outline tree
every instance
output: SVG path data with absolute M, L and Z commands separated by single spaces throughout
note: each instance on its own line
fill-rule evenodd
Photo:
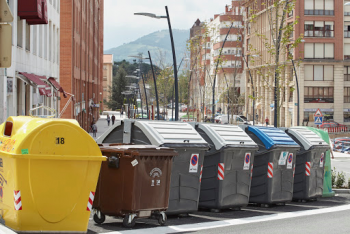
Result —
M 293 79 L 287 79 L 287 73 L 293 69 L 287 69 L 291 61 L 292 57 L 289 50 L 298 46 L 302 39 L 302 35 L 296 37 L 296 40 L 289 40 L 294 31 L 294 26 L 298 23 L 297 19 L 291 22 L 287 22 L 288 15 L 291 14 L 295 7 L 295 0 L 275 0 L 260 4 L 255 0 L 245 0 L 245 4 L 248 16 L 248 29 L 247 31 L 250 36 L 249 44 L 247 46 L 250 55 L 258 55 L 257 60 L 250 56 L 250 62 L 255 68 L 256 75 L 259 79 L 266 91 L 274 94 L 274 123 L 275 127 L 280 126 L 280 110 L 288 92 L 294 92 L 294 88 Z M 251 88 L 255 90 L 259 99 L 264 99 L 263 93 L 258 93 L 255 86 Z M 267 19 L 267 27 L 261 26 L 265 23 L 264 19 Z M 293 77 L 293 72 L 290 73 Z
M 112 85 L 112 87 L 107 87 L 109 88 L 108 93 L 109 91 L 109 101 L 105 101 L 105 103 L 109 109 L 114 110 L 119 109 L 122 107 L 124 99 L 124 95 L 122 95 L 122 92 L 125 91 L 126 87 L 129 83 L 128 79 L 126 77 L 127 74 L 123 67 L 118 67 L 118 71 L 116 75 L 117 76 L 113 76 Z

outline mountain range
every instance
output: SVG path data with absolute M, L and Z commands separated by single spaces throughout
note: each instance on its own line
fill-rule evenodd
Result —
M 131 55 L 138 55 L 142 53 L 144 57 L 148 57 L 148 51 L 150 51 L 152 58 L 152 60 L 155 65 L 159 65 L 159 62 L 165 58 L 166 64 L 173 64 L 171 45 L 169 31 L 167 30 L 162 30 L 160 31 L 154 32 L 144 36 L 134 41 L 130 42 L 114 48 L 109 49 L 104 51 L 105 54 L 113 54 L 114 61 L 119 61 L 126 60 L 131 62 L 134 58 L 128 57 Z M 173 29 L 173 35 L 175 46 L 176 56 L 178 65 L 183 57 L 187 57 L 185 55 L 187 51 L 186 44 L 190 34 L 190 30 L 183 30 Z

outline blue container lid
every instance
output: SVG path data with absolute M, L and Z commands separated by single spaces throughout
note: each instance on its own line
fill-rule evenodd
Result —
M 254 126 L 250 126 L 249 125 L 248 130 L 254 134 L 262 141 L 266 148 L 266 149 L 270 149 L 273 146 L 278 145 L 282 145 L 299 146 L 294 140 L 283 131 L 281 129 L 270 127 Z

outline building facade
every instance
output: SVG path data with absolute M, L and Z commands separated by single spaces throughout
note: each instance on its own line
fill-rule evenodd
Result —
M 14 19 L 11 23 L 12 27 L 12 56 L 11 67 L 4 69 L 0 69 L 0 93 L 1 97 L 0 104 L 0 122 L 5 121 L 8 116 L 27 115 L 59 115 L 59 102 L 62 92 L 58 92 L 60 88 L 59 83 L 60 79 L 59 72 L 59 47 L 60 25 L 60 0 L 27 1 L 19 0 L 7 0 L 10 9 Z M 46 106 L 56 110 L 56 113 L 43 109 L 30 111 L 40 106 Z M 33 10 L 31 11 L 23 11 L 29 7 Z
M 109 100 L 110 95 L 109 90 L 110 90 L 109 87 L 112 87 L 113 73 L 113 65 L 114 63 L 112 54 L 104 54 L 103 57 L 103 102 L 108 102 Z M 103 110 L 109 110 L 107 106 L 105 104 L 103 107 Z
M 326 0 L 297 0 L 294 10 L 287 15 L 286 24 L 292 24 L 298 19 L 298 23 L 294 27 L 294 32 L 289 35 L 291 44 L 301 36 L 303 40 L 297 47 L 291 50 L 296 66 L 296 74 L 290 61 L 286 62 L 286 67 L 282 73 L 286 91 L 280 111 L 280 126 L 296 126 L 299 118 L 299 125 L 315 126 L 314 115 L 318 107 L 322 112 L 325 120 L 333 120 L 342 124 L 350 124 L 350 98 L 350 85 L 348 76 L 349 72 L 350 38 L 348 34 L 350 23 L 350 8 L 343 5 L 348 1 Z M 266 65 L 263 61 L 269 61 L 269 56 L 259 44 L 259 40 L 256 35 L 256 31 L 261 34 L 269 35 L 269 22 L 266 9 L 262 8 L 257 11 L 257 19 L 247 27 L 246 33 L 245 48 L 253 47 L 258 49 L 257 53 L 263 57 L 254 64 L 249 65 L 255 86 L 255 90 L 260 98 L 257 102 L 256 108 L 259 121 L 263 122 L 267 116 L 272 124 L 274 120 L 274 91 L 266 85 L 258 71 L 260 67 Z M 247 102 L 246 107 L 246 114 L 252 118 L 252 102 L 248 97 L 252 92 L 252 87 L 249 81 L 247 69 L 244 70 L 247 78 L 246 86 L 248 91 L 246 95 Z M 249 10 L 254 7 L 252 1 L 246 1 L 247 11 L 246 17 L 247 23 L 250 19 Z M 299 117 L 298 113 L 298 105 L 296 85 L 296 75 L 299 82 Z M 269 83 L 274 85 L 274 78 L 270 75 Z M 286 61 L 286 55 L 280 59 Z M 269 44 L 273 44 L 270 36 Z M 272 72 L 266 69 L 265 73 Z M 284 56 L 287 48 L 284 48 Z
M 103 22 L 104 0 L 77 0 L 73 1 L 69 0 L 61 0 L 61 26 L 60 41 L 61 45 L 60 68 L 61 84 L 65 91 L 74 96 L 74 98 L 61 100 L 60 108 L 66 108 L 62 116 L 64 118 L 73 118 L 77 120 L 83 129 L 88 130 L 92 121 L 96 121 L 98 119 L 102 102 L 103 89 L 102 85 L 103 69 Z
M 227 113 L 229 107 L 227 94 L 229 89 L 231 100 L 233 92 L 236 99 L 244 89 L 244 85 L 241 89 L 241 83 L 242 65 L 242 55 L 243 21 L 241 1 L 232 1 L 232 5 L 226 5 L 224 13 L 215 15 L 209 22 L 203 23 L 197 20 L 191 29 L 190 34 L 192 43 L 191 60 L 192 79 L 190 86 L 190 95 L 191 105 L 197 107 L 201 107 L 202 112 L 206 115 L 210 116 L 212 112 L 213 94 L 213 87 L 215 81 L 215 92 L 214 96 L 215 110 L 223 113 Z M 218 67 L 217 60 L 220 60 Z M 225 42 L 223 49 L 221 49 Z

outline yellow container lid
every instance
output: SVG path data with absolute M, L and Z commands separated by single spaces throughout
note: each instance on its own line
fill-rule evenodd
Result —
M 0 125 L 0 152 L 10 157 L 21 158 L 39 159 L 70 160 L 84 160 L 105 161 L 98 146 L 91 136 L 86 131 L 81 128 L 76 120 L 68 119 L 54 119 L 38 118 L 26 116 L 18 116 L 14 117 L 9 117 L 4 123 Z

